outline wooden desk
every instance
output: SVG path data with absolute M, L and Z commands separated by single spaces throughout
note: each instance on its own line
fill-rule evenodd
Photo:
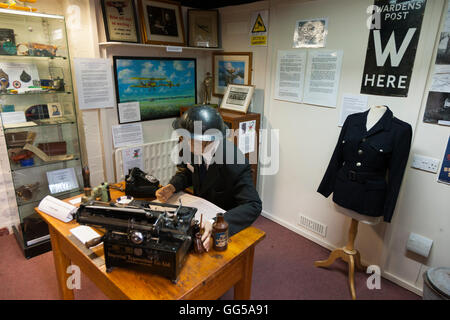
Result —
M 80 225 L 74 221 L 66 223 L 41 212 L 36 208 L 41 217 L 48 223 L 61 299 L 74 299 L 74 293 L 66 286 L 67 278 L 72 275 L 65 272 L 71 264 L 77 265 L 83 273 L 105 293 L 110 299 L 150 299 L 163 300 L 186 299 L 218 299 L 234 285 L 234 299 L 250 299 L 254 253 L 255 247 L 265 236 L 264 232 L 254 227 L 250 227 L 231 237 L 227 250 L 223 252 L 217 252 L 212 249 L 207 253 L 201 255 L 189 254 L 185 264 L 179 276 L 179 281 L 175 285 L 168 279 L 146 272 L 140 272 L 123 268 L 115 268 L 111 273 L 107 273 L 105 265 L 99 267 L 73 242 L 69 239 L 70 229 Z M 104 259 L 103 246 L 101 245 L 93 250 L 98 256 Z M 121 194 L 116 191 L 111 191 L 114 200 Z

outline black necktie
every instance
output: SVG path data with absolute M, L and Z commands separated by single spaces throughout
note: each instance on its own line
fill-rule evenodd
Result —
M 199 166 L 199 175 L 200 185 L 202 185 L 202 184 L 207 172 L 206 165 L 206 164 L 203 158 L 202 161 L 200 165 Z

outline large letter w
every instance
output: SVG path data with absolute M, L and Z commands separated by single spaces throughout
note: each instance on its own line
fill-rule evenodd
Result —
M 381 43 L 380 30 L 373 30 L 375 48 L 377 64 L 378 67 L 384 66 L 388 56 L 390 56 L 391 64 L 392 67 L 398 67 L 417 29 L 418 28 L 410 28 L 407 33 L 398 52 L 396 50 L 395 31 L 393 31 L 389 40 L 385 48 L 384 53 L 381 47 Z

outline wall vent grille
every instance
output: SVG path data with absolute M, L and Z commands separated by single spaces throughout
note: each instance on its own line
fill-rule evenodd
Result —
M 300 215 L 299 223 L 298 224 L 308 230 L 318 234 L 322 236 L 322 237 L 326 237 L 327 230 L 327 226 L 321 223 L 311 219 L 303 215 Z

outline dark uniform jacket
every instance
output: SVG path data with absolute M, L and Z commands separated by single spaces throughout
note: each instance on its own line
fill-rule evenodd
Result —
M 223 160 L 210 164 L 202 181 L 200 181 L 200 164 L 194 164 L 193 154 L 191 163 L 194 168 L 193 173 L 189 170 L 186 164 L 177 165 L 177 172 L 172 178 L 169 183 L 175 187 L 176 192 L 181 191 L 188 187 L 193 186 L 194 191 L 194 195 L 201 197 L 211 202 L 225 210 L 224 219 L 229 225 L 229 235 L 232 235 L 251 225 L 257 218 L 260 214 L 262 209 L 262 203 L 254 186 L 251 172 L 251 168 L 248 161 L 234 144 L 226 140 L 226 143 L 221 142 L 218 148 L 224 151 L 219 155 Z M 233 150 L 233 157 L 227 156 L 226 151 Z M 231 164 L 226 164 L 224 159 L 231 158 Z
M 412 129 L 409 124 L 394 117 L 392 111 L 388 108 L 380 120 L 367 132 L 366 127 L 367 116 L 369 111 L 358 113 L 348 116 L 343 126 L 335 149 L 323 179 L 317 191 L 327 198 L 333 191 L 333 201 L 341 206 L 369 216 L 384 216 L 384 221 L 390 222 L 392 218 L 409 154 L 412 136 Z

